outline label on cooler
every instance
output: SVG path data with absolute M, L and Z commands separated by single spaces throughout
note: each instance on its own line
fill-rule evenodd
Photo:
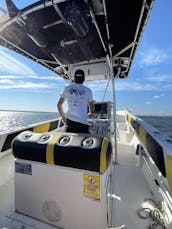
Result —
M 100 200 L 100 176 L 93 175 L 89 174 L 83 174 L 84 188 L 83 193 L 85 197 L 88 197 L 96 200 Z
M 32 165 L 28 163 L 15 162 L 15 171 L 16 173 L 20 173 L 30 175 L 32 175 Z

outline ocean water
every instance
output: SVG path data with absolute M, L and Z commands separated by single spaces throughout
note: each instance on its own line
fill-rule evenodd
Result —
M 30 125 L 49 120 L 54 119 L 59 117 L 58 113 L 54 112 L 27 112 L 9 111 L 0 111 L 0 135 L 4 132 L 13 131 L 17 129 L 20 129 L 24 127 L 28 127 L 28 125 Z M 172 116 L 140 116 L 142 119 L 151 124 L 151 125 L 167 135 L 172 138 Z
M 172 138 L 172 116 L 140 116 L 141 119 L 142 117 L 142 119 L 150 124 L 154 127 L 161 131 L 163 133 L 167 135 L 171 138 Z
M 58 118 L 58 113 L 48 112 L 36 112 L 10 111 L 0 111 L 0 134 L 5 133 L 3 132 L 13 131 L 17 129 L 19 129 L 27 127 L 30 125 L 45 121 L 47 121 L 53 119 Z

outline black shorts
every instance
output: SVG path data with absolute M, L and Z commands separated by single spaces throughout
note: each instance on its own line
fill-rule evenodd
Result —
M 73 121 L 69 119 L 67 119 L 66 122 L 66 130 L 65 130 L 66 132 L 81 133 L 89 133 L 89 127 L 88 125 Z

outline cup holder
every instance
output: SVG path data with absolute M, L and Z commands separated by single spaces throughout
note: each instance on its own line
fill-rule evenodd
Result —
M 70 140 L 70 136 L 62 136 L 64 137 L 60 138 L 59 142 L 60 143 L 58 144 L 63 146 L 67 144 L 67 142 L 68 144 Z
M 24 134 L 21 138 L 22 141 L 27 141 L 33 134 L 31 131 L 30 133 L 28 132 L 26 133 L 24 133 Z
M 92 138 L 86 138 L 88 139 L 84 139 L 82 143 L 82 146 L 85 148 L 91 148 L 92 147 L 94 143 L 94 139 Z
M 49 134 L 45 134 L 41 136 L 39 140 L 40 143 L 44 143 L 48 141 L 50 139 L 51 135 Z

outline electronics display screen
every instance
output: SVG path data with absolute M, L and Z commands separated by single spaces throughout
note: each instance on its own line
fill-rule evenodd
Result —
M 107 118 L 108 117 L 110 117 L 110 110 L 111 110 L 110 106 L 110 102 L 95 102 L 94 105 L 95 109 L 94 110 L 94 115 L 97 115 L 95 116 L 99 115 L 103 116 Z M 87 111 L 89 112 L 89 108 Z
M 107 114 L 108 112 L 108 105 L 105 101 L 105 103 L 95 103 L 95 109 L 94 113 L 97 114 Z

